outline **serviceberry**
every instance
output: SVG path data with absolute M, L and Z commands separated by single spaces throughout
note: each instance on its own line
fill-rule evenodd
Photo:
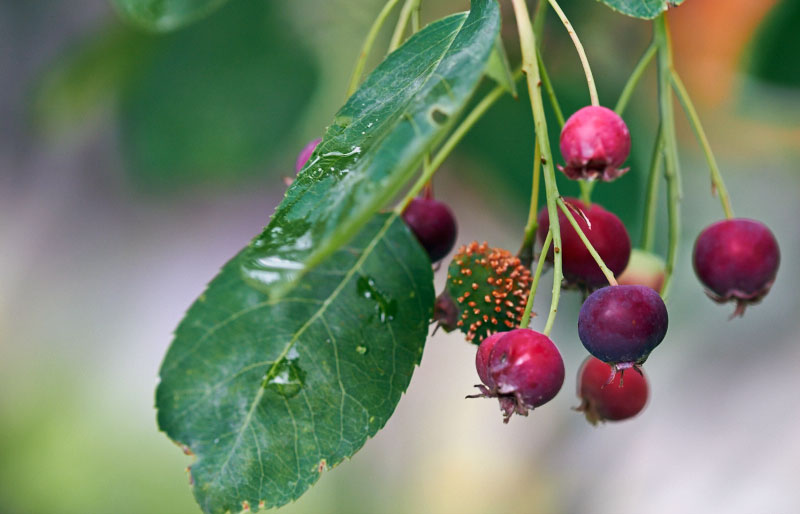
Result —
M 558 350 L 551 340 L 545 335 L 530 329 L 516 329 L 504 334 L 496 334 L 484 340 L 476 356 L 476 367 L 484 384 L 477 386 L 482 393 L 468 397 L 489 397 L 498 398 L 506 424 L 514 413 L 526 416 L 528 411 L 546 403 L 556 396 L 563 384 L 565 372 L 562 358 Z M 488 360 L 485 358 L 488 350 Z
M 307 162 L 320 142 L 321 142 L 321 138 L 316 138 L 307 143 L 303 149 L 299 153 L 296 160 L 295 167 L 296 172 L 300 172 Z
M 698 236 L 694 248 L 693 262 L 696 274 L 705 287 L 705 291 L 710 298 L 719 303 L 736 302 L 736 309 L 731 317 L 742 316 L 747 305 L 759 302 L 769 291 L 775 279 L 780 261 L 780 250 L 776 239 L 770 230 L 762 223 L 754 220 L 738 218 L 719 221 L 709 226 Z
M 403 212 L 402 216 L 404 220 L 428 254 L 432 262 L 437 262 L 447 255 L 452 249 L 456 239 L 457 227 L 454 214 L 447 205 L 432 198 L 418 197 L 411 200 Z
M 668 316 L 666 307 L 659 294 L 649 287 L 637 285 L 621 285 L 602 288 L 591 294 L 582 305 L 578 318 L 578 330 L 580 339 L 590 354 L 607 363 L 613 365 L 615 371 L 625 369 L 642 364 L 653 350 L 664 338 L 668 325 Z
M 623 373 L 614 375 L 614 371 L 610 365 L 590 356 L 583 363 L 578 374 L 578 396 L 581 400 L 581 405 L 574 410 L 584 413 L 587 420 L 594 426 L 599 422 L 625 420 L 633 417 L 643 410 L 647 402 L 648 396 L 648 387 L 647 380 L 642 370 L 637 367 L 636 372 L 625 374 L 623 379 Z M 613 374 L 613 379 L 609 379 Z
M 450 332 L 456 329 L 460 314 L 458 306 L 446 290 L 437 297 L 434 306 L 434 312 L 433 319 L 437 324 L 437 328 L 441 327 L 446 332 Z
M 600 106 L 587 106 L 574 113 L 565 124 L 560 135 L 560 147 L 562 155 L 566 162 L 566 166 L 557 166 L 568 177 L 574 180 L 579 179 L 611 181 L 628 171 L 628 168 L 620 169 L 630 153 L 631 142 L 629 130 L 620 116 L 610 109 Z
M 588 207 L 576 198 L 564 198 L 565 203 L 574 208 L 573 216 L 581 229 L 610 270 L 616 275 L 622 273 L 628 263 L 631 251 L 631 245 L 628 233 L 623 223 L 617 216 L 595 203 Z M 559 221 L 561 240 L 562 267 L 565 279 L 568 284 L 591 290 L 607 284 L 607 279 L 575 230 L 564 214 L 559 209 Z M 546 207 L 541 209 L 538 216 L 538 240 L 543 243 L 549 228 L 549 215 Z M 546 257 L 549 262 L 553 261 L 553 250 L 552 245 Z
M 633 248 L 629 262 L 622 274 L 617 277 L 618 284 L 623 285 L 641 285 L 650 287 L 659 293 L 663 286 L 665 278 L 665 263 L 660 257 L 652 253 Z

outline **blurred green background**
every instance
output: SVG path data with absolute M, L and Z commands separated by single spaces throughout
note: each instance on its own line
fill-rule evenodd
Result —
M 180 317 L 221 264 L 258 233 L 281 198 L 298 150 L 324 129 L 343 100 L 347 80 L 364 34 L 381 5 L 381 0 L 234 0 L 208 18 L 168 35 L 150 34 L 122 23 L 107 3 L 87 0 L 0 1 L 0 350 L 0 513 L 197 513 L 184 469 L 191 461 L 156 428 L 153 395 L 158 367 Z M 770 225 L 780 240 L 784 263 L 772 293 L 741 320 L 727 321 L 731 306 L 719 307 L 706 299 L 690 268 L 690 246 L 700 229 L 723 214 L 710 192 L 707 170 L 687 124 L 678 116 L 685 191 L 683 241 L 667 339 L 647 365 L 653 392 L 648 410 L 633 421 L 594 429 L 569 408 L 577 404 L 571 379 L 554 402 L 504 427 L 492 401 L 463 401 L 475 380 L 474 349 L 455 334 L 433 336 L 408 391 L 389 424 L 350 461 L 328 473 L 286 513 L 672 513 L 676 512 L 793 513 L 800 504 L 800 411 L 793 406 L 800 383 L 798 238 L 800 131 L 800 1 L 689 0 L 671 14 L 679 69 L 698 106 L 730 188 L 738 215 L 757 218 Z M 477 239 L 517 249 L 525 219 L 532 156 L 530 110 L 524 99 L 504 99 L 487 115 L 436 176 L 436 194 L 451 204 L 459 217 L 461 243 Z M 618 15 L 593 0 L 562 1 L 585 44 L 605 104 L 612 105 L 650 35 L 649 23 Z M 655 124 L 654 75 L 649 72 L 625 115 L 633 134 L 632 171 L 613 185 L 598 185 L 595 199 L 620 215 L 638 241 L 644 179 Z M 580 67 L 567 35 L 551 15 L 545 32 L 545 58 L 567 114 L 588 101 Z M 584 358 L 574 321 L 581 298 L 569 292 L 563 298 L 554 338 L 563 352 L 570 377 Z M 423 22 L 469 7 L 465 0 L 424 0 Z M 509 6 L 503 1 L 506 41 L 512 60 L 518 58 Z M 545 286 L 535 305 L 540 312 L 550 300 Z

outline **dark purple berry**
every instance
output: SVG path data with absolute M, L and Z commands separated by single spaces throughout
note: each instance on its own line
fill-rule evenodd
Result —
M 516 329 L 504 334 L 495 334 L 487 338 L 481 345 L 476 356 L 476 367 L 485 386 L 478 386 L 482 394 L 476 396 L 498 398 L 506 424 L 514 413 L 527 416 L 528 411 L 546 403 L 556 396 L 563 383 L 565 373 L 563 361 L 557 348 L 547 336 L 529 329 Z M 488 361 L 485 357 L 488 349 Z
M 631 142 L 629 130 L 620 116 L 610 109 L 599 106 L 587 106 L 574 113 L 565 124 L 560 135 L 560 148 L 567 165 L 558 167 L 568 177 L 574 180 L 579 179 L 611 181 L 628 171 L 628 168 L 620 169 L 630 153 Z
M 619 218 L 596 203 L 587 208 L 579 199 L 565 198 L 565 203 L 575 208 L 573 215 L 577 223 L 605 263 L 615 275 L 622 273 L 627 266 L 631 252 L 631 244 L 626 228 Z M 562 243 L 560 249 L 562 256 L 562 267 L 566 281 L 570 284 L 591 290 L 607 284 L 607 280 L 596 262 L 563 212 L 559 210 L 559 223 Z M 549 215 L 546 207 L 541 209 L 538 218 L 538 240 L 543 244 L 549 227 Z M 552 244 L 546 258 L 549 262 L 553 261 L 553 249 Z M 590 221 L 588 225 L 584 217 Z M 576 211 L 581 211 L 583 215 Z
M 705 286 L 707 295 L 715 301 L 721 303 L 732 301 L 738 305 L 732 317 L 743 315 L 746 306 L 760 301 L 769 291 L 775 279 L 780 261 L 780 251 L 777 241 L 771 231 L 763 224 L 754 220 L 741 218 L 719 221 L 706 228 L 698 237 L 694 249 L 694 266 L 697 276 Z
M 301 150 L 297 157 L 295 166 L 296 172 L 300 172 L 311 156 L 318 145 L 321 141 L 321 138 L 316 138 L 307 143 L 305 147 Z
M 595 425 L 599 422 L 612 421 L 619 421 L 631 418 L 638 414 L 646 405 L 648 397 L 648 386 L 646 377 L 640 369 L 624 374 L 615 374 L 611 366 L 593 357 L 588 357 L 582 365 L 578 375 L 578 396 L 581 400 L 581 404 L 576 410 L 583 412 L 590 423 Z
M 403 212 L 402 217 L 427 252 L 434 263 L 440 260 L 450 252 L 454 245 L 457 233 L 457 227 L 454 215 L 448 205 L 431 198 L 417 197 L 412 200 Z
M 604 362 L 614 365 L 617 370 L 642 364 L 651 352 L 664 338 L 668 325 L 668 316 L 666 307 L 659 294 L 649 287 L 636 285 L 608 286 L 598 290 L 589 296 L 582 306 L 578 318 L 578 332 L 582 343 L 591 354 Z

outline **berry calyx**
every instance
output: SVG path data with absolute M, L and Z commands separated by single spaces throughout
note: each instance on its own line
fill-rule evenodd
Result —
M 643 410 L 647 402 L 648 396 L 648 387 L 647 380 L 642 370 L 637 368 L 638 372 L 625 374 L 619 373 L 609 382 L 609 377 L 615 373 L 611 366 L 594 357 L 588 357 L 582 365 L 578 374 L 578 396 L 581 400 L 581 405 L 574 410 L 583 412 L 588 422 L 595 426 L 598 422 L 626 420 L 633 417 Z
M 641 365 L 657 345 L 661 343 L 666 333 L 668 325 L 668 316 L 666 307 L 659 294 L 649 287 L 636 285 L 620 285 L 602 288 L 591 294 L 582 305 L 578 318 L 578 330 L 580 339 L 590 354 L 604 362 L 613 365 L 615 371 L 621 370 Z
M 321 138 L 316 138 L 307 143 L 298 155 L 296 160 L 295 167 L 296 172 L 300 172 L 307 162 L 320 142 L 321 142 Z
M 563 361 L 558 350 L 552 341 L 545 335 L 530 329 L 517 329 L 504 334 L 496 334 L 486 339 L 479 348 L 476 357 L 476 367 L 484 385 L 477 386 L 482 393 L 471 397 L 490 397 L 498 399 L 506 424 L 514 413 L 526 416 L 529 411 L 546 403 L 556 396 L 563 384 L 565 372 Z M 488 361 L 485 359 L 488 349 Z
M 455 217 L 452 211 L 447 205 L 432 198 L 417 197 L 411 200 L 403 212 L 402 216 L 404 220 L 428 254 L 432 262 L 437 262 L 447 255 L 452 249 L 456 240 L 457 228 Z
M 450 332 L 456 329 L 460 313 L 457 305 L 447 291 L 443 291 L 436 299 L 434 306 L 434 312 L 433 319 L 437 324 L 437 329 L 441 328 L 446 332 Z
M 573 216 L 579 226 L 607 266 L 616 275 L 622 273 L 628 263 L 631 252 L 631 245 L 628 233 L 623 223 L 617 216 L 595 203 L 588 207 L 576 198 L 564 198 L 565 203 L 576 211 Z M 563 212 L 559 211 L 559 222 L 561 237 L 562 268 L 567 285 L 591 290 L 607 284 L 607 279 L 575 230 Z M 544 242 L 549 228 L 549 215 L 546 207 L 539 211 L 537 234 L 540 244 Z M 551 248 L 546 257 L 549 263 L 553 261 L 553 249 Z
M 762 223 L 755 220 L 738 218 L 719 221 L 709 226 L 698 236 L 694 248 L 693 262 L 696 274 L 705 287 L 706 294 L 717 303 L 736 302 L 736 309 L 731 317 L 743 316 L 746 306 L 759 302 L 769 291 L 775 279 L 780 262 L 780 250 L 776 239 L 771 231 Z
M 520 260 L 505 249 L 489 247 L 487 243 L 472 242 L 468 245 L 462 246 L 454 257 L 448 269 L 447 291 L 460 307 L 460 318 L 456 324 L 465 334 L 468 341 L 479 344 L 488 336 L 496 332 L 505 332 L 518 326 L 524 311 L 532 279 L 530 270 L 521 264 Z
M 617 278 L 618 284 L 623 285 L 641 285 L 649 287 L 660 293 L 663 286 L 665 278 L 665 263 L 660 257 L 652 253 L 637 249 L 633 249 L 627 266 L 623 272 Z
M 565 124 L 560 135 L 560 149 L 567 166 L 557 166 L 568 177 L 574 180 L 578 179 L 612 181 L 627 172 L 628 168 L 620 168 L 629 155 L 631 144 L 630 133 L 623 119 L 610 109 L 600 106 L 587 106 L 574 113 Z

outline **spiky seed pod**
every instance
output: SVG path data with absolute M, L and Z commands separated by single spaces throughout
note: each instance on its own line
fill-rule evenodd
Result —
M 462 246 L 454 257 L 448 269 L 447 291 L 459 306 L 460 314 L 457 324 L 458 328 L 466 334 L 466 340 L 478 345 L 488 336 L 497 332 L 508 331 L 518 327 L 524 311 L 532 279 L 530 270 L 521 264 L 520 260 L 505 249 L 489 247 L 487 243 L 472 242 L 468 245 Z

